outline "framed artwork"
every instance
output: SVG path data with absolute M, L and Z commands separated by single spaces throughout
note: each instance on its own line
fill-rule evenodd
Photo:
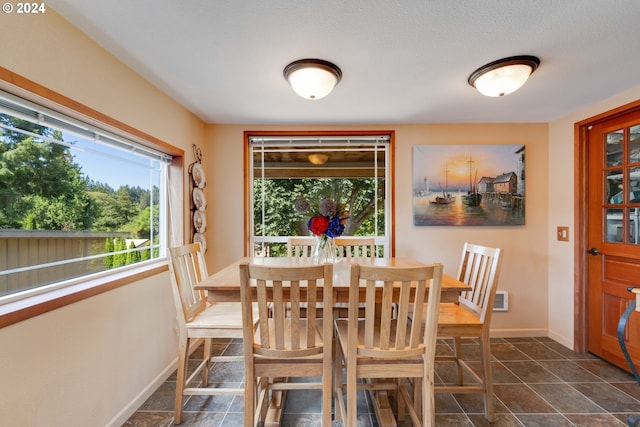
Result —
M 525 147 L 521 145 L 419 145 L 413 147 L 413 217 L 415 226 L 509 226 L 525 224 Z

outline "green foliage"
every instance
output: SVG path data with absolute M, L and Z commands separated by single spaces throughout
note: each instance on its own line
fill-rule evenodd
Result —
M 151 256 L 150 249 L 145 249 L 140 252 L 140 257 L 141 261 L 147 260 L 150 259 L 150 254 Z M 150 246 L 149 242 L 146 242 L 148 243 L 144 246 Z
M 0 227 L 31 230 L 126 231 L 136 238 L 147 238 L 151 237 L 150 220 L 152 204 L 151 191 L 138 187 L 123 186 L 114 191 L 108 184 L 93 181 L 84 175 L 80 165 L 76 164 L 68 147 L 50 140 L 64 141 L 60 131 L 23 120 L 4 114 L 0 114 L 0 123 L 15 129 L 21 129 L 32 135 L 4 128 L 0 128 Z M 153 187 L 153 194 L 157 195 L 153 203 L 154 234 L 158 233 L 158 212 L 157 201 L 158 187 Z
M 159 207 L 155 205 L 152 207 L 148 206 L 143 209 L 133 221 L 132 234 L 134 237 L 141 238 L 149 238 L 151 235 L 151 226 L 153 223 L 153 235 L 157 236 L 159 232 Z M 151 221 L 151 211 L 153 211 L 153 221 Z
M 105 243 L 105 253 L 110 253 L 114 251 L 114 240 L 111 238 L 106 238 Z M 107 255 L 105 258 L 105 265 L 106 269 L 110 269 L 113 268 L 113 255 Z
M 294 201 L 299 198 L 305 198 L 311 202 L 316 212 L 319 201 L 325 198 L 330 198 L 337 201 L 340 210 L 344 212 L 346 217 L 344 235 L 376 235 L 375 226 L 377 221 L 379 235 L 384 233 L 384 180 L 379 178 L 377 188 L 375 179 L 367 178 L 348 179 L 332 178 L 323 179 L 280 179 L 254 180 L 254 213 L 255 235 L 276 236 L 301 235 L 308 235 L 307 223 L 309 216 L 298 214 L 294 207 Z M 377 213 L 376 217 L 376 200 L 378 200 Z M 262 215 L 264 205 L 264 219 Z M 264 193 L 262 187 L 264 183 Z
M 121 253 L 116 253 L 113 257 L 113 267 L 115 268 L 123 266 L 127 264 L 127 255 L 126 251 Z M 116 252 L 123 251 L 127 250 L 126 243 L 124 238 L 119 237 L 115 239 L 114 249 Z
M 85 229 L 90 225 L 94 214 L 92 203 L 86 193 L 86 183 L 82 177 L 80 166 L 73 162 L 73 158 L 66 146 L 3 128 L 0 134 L 0 218 L 0 225 L 13 228 L 60 230 L 70 230 Z M 60 132 L 0 113 L 0 123 L 48 138 L 62 141 L 62 136 Z
M 141 256 L 140 251 L 134 250 L 137 248 L 136 247 L 133 241 L 132 241 L 129 246 L 129 250 L 130 250 L 127 254 L 127 264 L 130 264 L 138 262 L 141 260 Z

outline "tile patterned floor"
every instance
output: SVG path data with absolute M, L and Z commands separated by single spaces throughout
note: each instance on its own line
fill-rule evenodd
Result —
M 631 375 L 591 355 L 576 353 L 548 338 L 492 339 L 493 370 L 496 418 L 495 427 L 512 426 L 626 426 L 629 415 L 640 415 L 640 387 Z M 185 414 L 182 426 L 235 427 L 243 425 L 243 399 L 239 396 L 216 396 L 210 397 L 192 396 L 185 405 Z M 483 414 L 482 397 L 474 395 L 436 394 L 436 427 L 489 426 Z M 173 427 L 173 404 L 175 385 L 175 372 L 130 418 L 123 426 L 130 427 Z M 319 391 L 291 391 L 285 404 L 283 426 L 320 426 L 320 406 Z M 243 378 L 242 363 L 222 363 L 212 371 L 210 382 L 236 387 L 241 385 Z M 365 393 L 361 393 L 358 401 L 359 427 L 377 426 L 375 415 Z M 229 354 L 241 354 L 241 344 L 237 342 L 217 341 L 215 350 Z M 452 365 L 447 362 L 439 362 L 436 367 L 439 381 L 452 382 Z M 462 348 L 468 359 L 477 360 L 477 346 L 468 341 Z M 448 353 L 452 350 L 446 340 L 438 340 L 438 354 Z M 406 427 L 411 422 L 399 424 Z

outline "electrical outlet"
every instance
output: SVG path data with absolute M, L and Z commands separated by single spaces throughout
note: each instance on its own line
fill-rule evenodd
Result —
M 557 227 L 557 240 L 560 241 L 569 241 L 569 227 L 562 226 L 558 226 L 560 227 Z

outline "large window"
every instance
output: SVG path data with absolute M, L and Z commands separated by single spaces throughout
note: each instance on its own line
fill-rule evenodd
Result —
M 114 133 L 92 123 L 84 122 L 4 92 L 0 92 L 0 304 L 67 285 L 78 279 L 165 256 L 167 237 L 167 175 L 170 156 L 124 135 Z
M 390 155 L 391 134 L 319 135 L 263 135 L 253 134 L 248 136 L 249 149 L 250 235 L 250 255 L 265 256 L 284 256 L 286 252 L 286 241 L 289 236 L 309 235 L 308 220 L 317 212 L 322 201 L 328 199 L 337 205 L 336 212 L 344 226 L 343 236 L 371 236 L 375 238 L 378 256 L 389 256 L 391 252 L 391 228 L 392 220 Z

